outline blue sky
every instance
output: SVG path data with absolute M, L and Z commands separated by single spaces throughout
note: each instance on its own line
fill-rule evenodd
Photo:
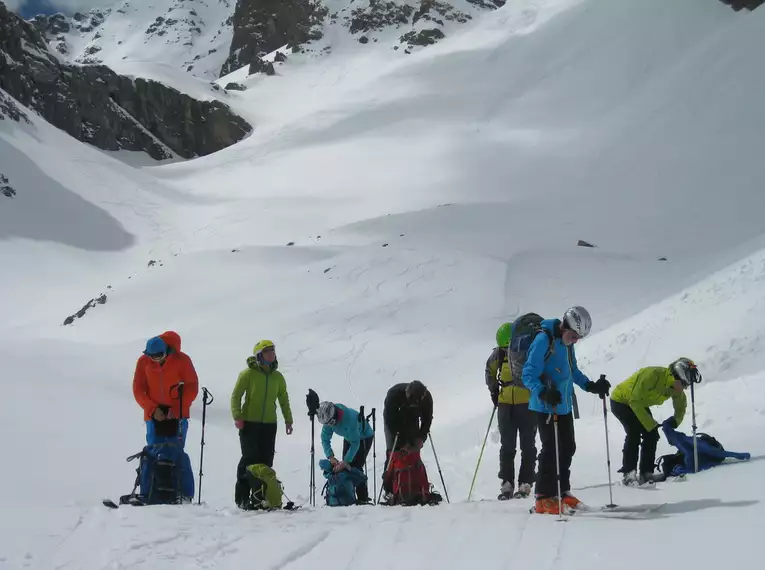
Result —
M 77 11 L 85 12 L 94 7 L 108 6 L 114 3 L 114 0 L 0 0 L 6 3 L 9 9 L 18 13 L 25 18 L 29 18 L 38 14 L 51 14 L 57 12 L 62 12 L 70 15 Z

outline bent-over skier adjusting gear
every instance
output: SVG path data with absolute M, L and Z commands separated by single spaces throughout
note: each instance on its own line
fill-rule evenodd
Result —
M 680 358 L 666 367 L 643 367 L 617 386 L 612 393 L 610 403 L 612 412 L 625 429 L 625 439 L 623 448 L 622 465 L 619 471 L 623 476 L 623 484 L 631 486 L 636 485 L 651 484 L 656 480 L 654 473 L 656 450 L 660 436 L 659 431 L 660 424 L 653 418 L 649 407 L 661 405 L 668 399 L 672 399 L 674 415 L 666 420 L 671 427 L 675 428 L 682 423 L 687 406 L 687 399 L 684 391 L 697 377 L 698 372 L 693 362 L 686 358 Z
M 386 492 L 390 493 L 391 489 L 388 480 L 385 476 L 395 441 L 397 451 L 404 449 L 421 449 L 429 434 L 433 418 L 433 403 L 432 396 L 422 382 L 415 380 L 411 382 L 396 384 L 389 389 L 385 398 L 383 414 L 386 445 L 386 458 L 383 473 L 383 485 Z
M 237 481 L 235 487 L 235 503 L 242 508 L 246 508 L 250 493 L 250 486 L 246 470 L 248 466 L 259 464 L 273 467 L 277 426 L 276 404 L 278 400 L 285 422 L 287 435 L 291 435 L 293 422 L 286 382 L 283 375 L 279 372 L 274 343 L 268 339 L 257 343 L 253 350 L 253 356 L 247 358 L 247 368 L 240 373 L 231 397 L 231 411 L 234 423 L 238 430 L 242 455 L 237 467 Z
M 607 394 L 610 386 L 607 380 L 592 382 L 578 368 L 573 344 L 591 332 L 591 317 L 584 307 L 575 306 L 565 312 L 563 319 L 542 320 L 541 327 L 549 333 L 536 335 L 529 349 L 522 376 L 524 383 L 531 393 L 529 408 L 536 413 L 542 448 L 540 454 L 535 492 L 536 498 L 535 510 L 539 513 L 559 514 L 559 500 L 568 508 L 576 508 L 581 502 L 570 493 L 570 466 L 576 449 L 572 409 L 573 383 L 593 394 Z M 555 444 L 555 423 L 553 415 L 557 416 L 559 450 Z M 558 498 L 558 476 L 562 496 Z M 556 454 L 561 473 L 557 473 Z M 552 353 L 544 360 L 550 348 Z M 553 340 L 550 346 L 550 335 Z
M 537 427 L 535 414 L 529 410 L 530 393 L 520 379 L 514 383 L 511 367 L 508 358 L 508 347 L 512 334 L 512 323 L 503 323 L 496 332 L 496 345 L 485 365 L 485 381 L 489 390 L 493 404 L 497 407 L 498 423 L 501 440 L 498 477 L 501 481 L 499 499 L 504 500 L 514 497 L 519 498 L 529 496 L 534 478 L 537 451 L 536 446 L 536 435 Z M 521 458 L 517 490 L 515 494 L 515 468 L 516 444 L 520 438 Z
M 338 403 L 322 402 L 317 413 L 317 420 L 323 425 L 321 433 L 321 441 L 323 450 L 335 473 L 353 466 L 363 472 L 368 454 L 372 446 L 374 432 L 366 419 L 359 417 L 359 412 Z M 365 479 L 355 486 L 357 504 L 365 504 L 370 502 L 367 483 Z M 331 440 L 334 434 L 340 435 L 343 439 L 343 453 L 342 460 L 337 460 L 331 445 Z

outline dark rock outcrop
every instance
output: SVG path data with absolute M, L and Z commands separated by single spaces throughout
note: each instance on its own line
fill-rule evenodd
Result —
M 0 2 L 0 87 L 22 104 L 37 112 L 49 122 L 79 140 L 106 150 L 121 150 L 144 151 L 156 159 L 170 158 L 175 153 L 184 158 L 206 155 L 226 147 L 242 139 L 251 131 L 250 125 L 236 115 L 223 103 L 216 101 L 198 101 L 158 82 L 121 76 L 104 66 L 73 66 L 61 64 L 48 50 L 43 37 L 36 28 L 10 12 Z
M 234 82 L 229 82 L 225 87 L 226 90 L 229 90 L 244 91 L 248 88 L 238 83 Z
M 425 46 L 434 44 L 439 40 L 444 38 L 445 34 L 438 28 L 420 30 L 419 32 L 411 31 L 401 36 L 400 41 L 409 45 L 409 47 L 418 46 Z
M 15 197 L 16 193 L 15 189 L 11 186 L 10 186 L 8 178 L 1 173 L 0 174 L 0 194 L 6 197 L 11 198 Z
M 102 293 L 99 297 L 92 299 L 82 307 L 82 308 L 72 315 L 69 316 L 64 320 L 63 325 L 65 326 L 69 325 L 73 323 L 75 319 L 82 318 L 86 313 L 89 309 L 93 308 L 98 304 L 105 304 L 107 301 L 107 295 Z
M 752 11 L 764 4 L 765 4 L 765 0 L 720 0 L 723 4 L 731 6 L 735 11 L 739 11 L 745 9 Z
M 320 39 L 323 35 L 319 27 L 329 12 L 318 0 L 238 0 L 233 19 L 233 36 L 230 48 L 230 54 L 221 70 L 221 77 L 244 66 L 259 70 L 268 70 L 267 66 L 257 63 L 262 56 L 275 50 L 286 44 L 291 48 L 312 40 Z
M 27 116 L 19 107 L 14 100 L 11 99 L 4 91 L 0 89 L 0 120 L 4 120 L 8 119 L 17 122 L 25 121 L 28 125 L 32 123 Z
M 374 0 L 370 0 L 369 6 L 352 10 L 349 25 L 348 23 L 350 33 L 378 31 L 391 26 L 398 27 L 409 24 L 409 19 L 415 11 L 414 7 L 407 4 L 397 4 L 391 1 Z

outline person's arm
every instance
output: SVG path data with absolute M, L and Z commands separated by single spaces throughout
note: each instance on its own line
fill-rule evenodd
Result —
M 135 400 L 144 411 L 150 416 L 152 415 L 158 404 L 152 400 L 148 395 L 148 381 L 145 372 L 145 366 L 142 358 L 139 358 L 135 369 L 132 388 Z
M 247 383 L 247 376 L 246 371 L 242 371 L 239 375 L 231 397 L 231 410 L 232 416 L 235 421 L 244 419 L 243 417 L 242 402 L 242 397 L 246 389 Z
M 335 456 L 331 446 L 331 440 L 334 433 L 333 429 L 327 425 L 323 425 L 321 432 L 321 444 L 325 455 L 328 460 Z
M 291 426 L 293 423 L 293 419 L 289 399 L 288 393 L 286 385 L 286 381 L 282 375 L 281 381 L 280 390 L 278 394 L 278 399 L 283 416 L 286 424 Z
M 546 387 L 543 383 L 541 377 L 544 372 L 545 362 L 545 356 L 550 346 L 550 342 L 546 333 L 539 333 L 532 342 L 527 354 L 527 360 L 523 367 L 522 378 L 523 384 L 533 393 L 538 395 Z

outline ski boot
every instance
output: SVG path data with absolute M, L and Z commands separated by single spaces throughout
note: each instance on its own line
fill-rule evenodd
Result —
M 565 491 L 563 494 L 562 501 L 564 505 L 570 509 L 574 510 L 579 508 L 583 506 L 583 503 L 577 498 L 569 491 Z
M 513 494 L 514 488 L 512 481 L 504 481 L 501 486 L 501 490 L 498 496 L 498 500 L 508 500 L 513 498 Z
M 547 514 L 560 515 L 560 505 L 558 497 L 537 497 L 534 506 L 531 511 L 540 514 Z M 564 502 L 562 505 L 564 514 L 567 514 L 570 510 Z
M 531 491 L 531 485 L 527 483 L 520 483 L 517 491 L 513 494 L 513 498 L 519 499 L 526 498 L 530 495 Z

